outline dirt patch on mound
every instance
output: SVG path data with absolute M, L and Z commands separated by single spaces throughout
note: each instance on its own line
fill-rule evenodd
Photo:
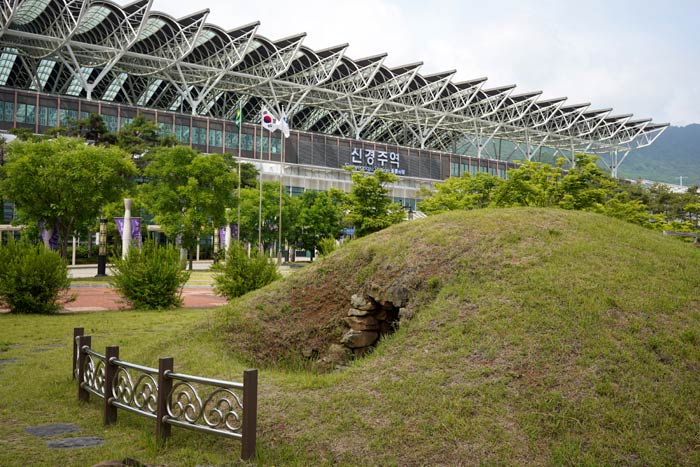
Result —
M 357 294 L 375 297 L 391 297 L 398 289 L 408 294 L 408 307 L 417 307 L 435 296 L 442 278 L 453 267 L 445 255 L 436 254 L 436 245 L 410 238 L 400 241 L 381 232 L 368 239 L 353 242 L 331 256 L 311 265 L 278 283 L 232 304 L 228 309 L 230 344 L 234 349 L 251 356 L 257 364 L 286 360 L 298 360 L 306 364 L 323 356 L 331 345 L 340 343 L 341 338 L 350 328 L 346 320 L 352 295 Z

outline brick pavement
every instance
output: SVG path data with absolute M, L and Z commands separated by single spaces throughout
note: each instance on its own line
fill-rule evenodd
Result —
M 75 301 L 67 304 L 64 308 L 64 312 L 80 312 L 114 310 L 122 310 L 129 309 L 128 305 L 117 292 L 115 289 L 107 286 L 98 286 L 91 285 L 87 286 L 75 286 L 71 287 L 71 293 L 78 295 Z M 184 287 L 183 293 L 184 307 L 189 308 L 210 308 L 220 306 L 227 303 L 227 299 L 215 295 L 211 287 L 200 286 Z
M 71 286 L 70 293 L 76 295 L 76 300 L 70 303 L 66 304 L 61 313 L 91 312 L 113 310 L 125 310 L 130 309 L 116 290 L 106 285 L 78 285 Z M 221 306 L 228 302 L 225 298 L 215 295 L 211 287 L 201 286 L 189 286 L 184 289 L 183 293 L 184 307 L 189 308 L 211 308 Z M 5 312 L 8 310 L 0 310 L 0 312 Z

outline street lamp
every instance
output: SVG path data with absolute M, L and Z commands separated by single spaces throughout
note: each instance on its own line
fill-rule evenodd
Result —
M 98 260 L 98 264 L 97 277 L 106 276 L 106 266 L 107 244 L 107 219 L 103 218 L 100 218 L 99 223 L 99 245 Z

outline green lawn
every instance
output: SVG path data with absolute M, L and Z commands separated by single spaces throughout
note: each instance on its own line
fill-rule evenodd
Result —
M 654 232 L 598 215 L 557 210 L 511 209 L 448 214 L 403 224 L 354 242 L 284 279 L 215 310 L 181 310 L 165 312 L 110 312 L 36 317 L 0 315 L 0 358 L 21 361 L 0 366 L 0 466 L 90 466 L 100 461 L 131 457 L 147 463 L 167 466 L 239 465 L 240 442 L 173 427 L 173 436 L 165 448 L 156 448 L 152 421 L 122 412 L 117 425 L 103 428 L 99 402 L 78 403 L 76 385 L 71 378 L 71 338 L 74 326 L 84 326 L 96 350 L 119 344 L 122 359 L 155 368 L 159 356 L 174 356 L 177 372 L 239 381 L 245 368 L 259 367 L 258 465 L 285 466 L 356 465 L 700 465 L 700 300 L 700 250 Z M 398 282 L 412 288 L 415 316 L 382 341 L 373 352 L 341 371 L 317 375 L 313 362 L 301 357 L 312 341 L 320 353 L 342 336 L 351 293 L 392 286 Z M 23 428 L 34 425 L 73 422 L 81 427 L 80 435 L 105 437 L 104 447 L 49 451 L 43 440 L 24 433 Z
M 219 465 L 238 458 L 241 444 L 237 441 L 173 427 L 173 435 L 168 446 L 162 449 L 156 448 L 152 421 L 120 410 L 118 424 L 105 428 L 102 424 L 100 400 L 95 398 L 88 404 L 77 401 L 77 386 L 71 375 L 71 339 L 73 327 L 84 327 L 86 334 L 92 335 L 93 348 L 103 354 L 106 345 L 120 345 L 120 359 L 153 367 L 158 367 L 158 357 L 171 356 L 175 359 L 176 371 L 220 379 L 242 381 L 242 372 L 246 367 L 227 354 L 209 335 L 207 328 L 213 321 L 213 310 L 179 310 L 168 312 L 113 312 L 48 316 L 22 316 L 0 315 L 0 325 L 3 331 L 0 341 L 0 359 L 12 359 L 20 362 L 0 365 L 0 442 L 0 466 L 89 466 L 104 460 L 119 460 L 129 457 L 145 462 L 174 466 L 201 465 Z M 64 436 L 96 436 L 106 438 L 104 447 L 77 449 L 48 449 L 43 438 L 37 438 L 24 432 L 25 427 L 54 423 L 76 423 L 81 432 Z

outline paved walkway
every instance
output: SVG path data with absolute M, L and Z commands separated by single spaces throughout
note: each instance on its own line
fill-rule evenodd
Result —
M 76 282 L 71 286 L 70 293 L 76 295 L 76 300 L 66 304 L 64 308 L 60 313 L 70 313 L 91 312 L 113 310 L 126 310 L 131 309 L 116 290 L 105 283 L 84 283 Z M 225 298 L 215 295 L 211 286 L 207 285 L 189 285 L 184 288 L 182 296 L 183 300 L 183 306 L 187 308 L 211 308 L 221 306 L 228 302 Z M 77 266 L 69 266 L 69 278 L 91 278 L 96 276 L 97 265 L 79 265 Z M 194 264 L 194 270 L 208 270 L 212 262 L 201 261 Z M 0 313 L 5 313 L 10 310 L 0 308 Z
M 128 305 L 116 291 L 106 283 L 84 283 L 76 282 L 71 286 L 70 293 L 76 295 L 76 300 L 67 304 L 61 312 L 70 313 L 91 312 L 113 310 L 126 310 L 130 309 Z M 215 295 L 211 286 L 207 285 L 186 285 L 183 291 L 183 306 L 187 308 L 211 308 L 221 306 L 228 302 L 225 298 Z M 95 277 L 97 269 L 96 264 L 86 265 L 69 266 L 69 278 L 90 278 Z M 279 271 L 284 275 L 288 275 L 306 264 L 283 265 Z M 199 261 L 194 263 L 194 270 L 205 271 L 211 267 L 211 261 Z M 9 310 L 0 308 L 0 313 L 5 313 Z
M 84 285 L 76 284 L 71 287 L 70 293 L 77 295 L 76 301 L 66 304 L 63 312 L 75 313 L 76 312 L 88 312 L 112 310 L 125 310 L 130 308 L 123 300 L 116 290 L 106 285 Z M 187 286 L 183 291 L 184 308 L 210 308 L 220 306 L 228 303 L 225 298 L 215 295 L 211 287 L 201 286 Z

